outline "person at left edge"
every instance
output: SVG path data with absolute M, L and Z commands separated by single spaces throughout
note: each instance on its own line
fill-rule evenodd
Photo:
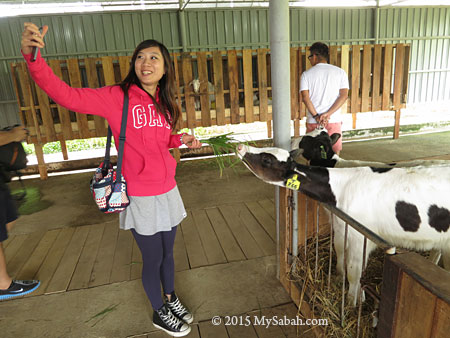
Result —
M 120 131 L 122 109 L 125 91 L 129 96 L 129 106 L 122 171 L 126 181 L 130 204 L 125 211 L 120 214 L 120 228 L 130 229 L 141 251 L 143 259 L 142 283 L 153 308 L 153 324 L 158 328 L 172 335 L 179 337 L 189 333 L 193 316 L 180 301 L 174 291 L 174 272 L 173 247 L 177 226 L 186 215 L 185 209 L 175 181 L 176 160 L 170 154 L 169 149 L 185 144 L 190 148 L 200 148 L 201 144 L 194 136 L 186 134 L 176 135 L 172 134 L 180 114 L 175 98 L 174 68 L 167 47 L 155 40 L 143 40 L 136 48 L 133 54 L 128 74 L 120 84 L 96 89 L 86 88 L 72 88 L 56 76 L 41 56 L 39 51 L 36 60 L 32 61 L 32 47 L 44 48 L 43 36 L 48 32 L 48 26 L 43 26 L 42 34 L 34 23 L 25 23 L 21 43 L 22 53 L 27 63 L 30 74 L 38 86 L 42 89 L 57 103 L 72 111 L 103 116 L 108 122 L 117 141 Z M 164 293 L 164 300 L 161 295 L 161 283 Z

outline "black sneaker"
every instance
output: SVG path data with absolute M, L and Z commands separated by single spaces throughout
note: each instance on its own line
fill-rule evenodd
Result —
M 8 289 L 4 290 L 0 289 L 0 300 L 3 300 L 21 296 L 23 296 L 30 293 L 34 291 L 39 287 L 40 283 L 40 281 L 36 280 L 13 280 L 11 284 Z
M 168 307 L 174 315 L 178 317 L 180 319 L 189 324 L 193 322 L 193 314 L 189 312 L 189 311 L 186 307 L 182 305 L 175 293 L 176 292 L 172 292 L 171 297 L 171 301 L 168 300 L 167 296 L 165 296 L 165 300 Z
M 187 324 L 182 321 L 172 313 L 165 303 L 160 309 L 154 311 L 153 316 L 153 325 L 158 328 L 164 331 L 170 335 L 174 337 L 181 337 L 186 335 L 190 333 L 191 327 Z

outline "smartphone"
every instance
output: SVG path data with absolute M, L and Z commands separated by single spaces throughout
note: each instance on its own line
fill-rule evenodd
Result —
M 37 47 L 33 47 L 33 55 L 31 61 L 35 62 L 34 61 L 36 60 L 38 52 L 38 48 Z M 40 27 L 39 30 L 42 35 L 43 27 Z

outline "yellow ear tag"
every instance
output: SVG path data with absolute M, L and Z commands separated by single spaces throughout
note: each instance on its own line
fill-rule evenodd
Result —
M 296 174 L 295 173 L 293 177 L 288 179 L 286 183 L 286 187 L 293 190 L 299 190 L 300 185 L 300 181 L 297 179 L 298 175 Z

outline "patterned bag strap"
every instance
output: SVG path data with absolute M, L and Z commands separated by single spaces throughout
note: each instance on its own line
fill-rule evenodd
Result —
M 121 182 L 121 171 L 124 148 L 124 147 L 126 136 L 127 117 L 128 113 L 128 105 L 129 99 L 128 92 L 126 92 L 124 96 L 124 99 L 122 115 L 121 127 L 120 131 L 119 142 L 118 157 L 116 175 L 116 181 Z

